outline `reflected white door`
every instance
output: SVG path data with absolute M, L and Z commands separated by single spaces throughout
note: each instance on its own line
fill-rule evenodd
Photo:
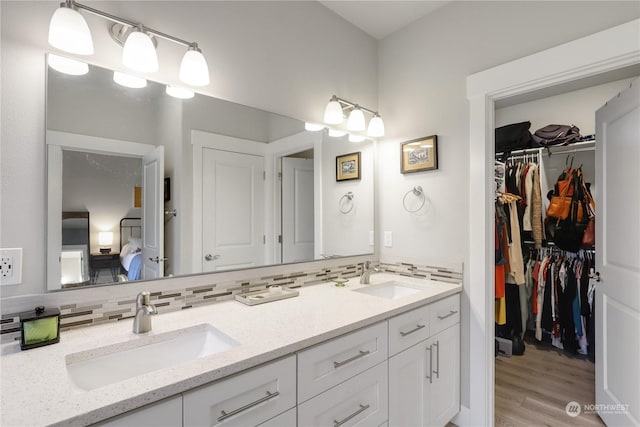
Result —
M 599 414 L 607 425 L 640 425 L 640 182 L 640 80 L 636 80 L 631 88 L 627 89 L 596 112 L 596 181 L 599 186 L 596 203 L 596 267 L 602 277 L 596 288 L 596 399 Z
M 143 198 L 142 205 L 142 271 L 141 278 L 147 280 L 163 276 L 164 248 L 164 223 L 163 219 L 164 197 L 163 177 L 164 173 L 164 146 L 159 146 L 143 156 L 142 171 Z
M 202 147 L 202 271 L 216 271 L 240 268 L 245 268 L 263 265 L 264 261 L 264 158 L 260 156 L 230 152 Z
M 314 260 L 314 176 L 313 159 L 292 158 L 284 157 L 282 161 L 282 262 L 286 263 L 310 260 Z

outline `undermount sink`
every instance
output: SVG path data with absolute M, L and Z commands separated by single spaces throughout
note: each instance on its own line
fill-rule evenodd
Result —
M 393 281 L 372 285 L 370 285 L 354 290 L 354 292 L 358 292 L 383 298 L 390 299 L 395 299 L 400 298 L 419 292 L 426 290 L 416 285 L 414 285 Z
M 67 355 L 65 359 L 66 363 L 67 373 L 73 384 L 83 390 L 90 390 L 129 379 L 150 372 L 167 368 L 224 351 L 240 345 L 237 341 L 207 323 L 196 326 L 156 335 L 147 336 L 117 344 Z

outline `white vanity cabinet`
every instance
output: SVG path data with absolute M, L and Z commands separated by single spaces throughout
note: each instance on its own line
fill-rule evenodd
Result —
M 393 355 L 389 360 L 389 426 L 445 426 L 459 411 L 460 346 L 459 303 L 459 296 L 455 295 L 414 311 L 428 309 L 429 337 Z M 397 317 L 411 317 L 411 311 Z M 389 320 L 390 329 L 396 317 Z
M 182 426 L 182 396 L 176 396 L 153 404 L 148 405 L 136 410 L 131 411 L 121 415 L 92 425 L 98 427 L 123 427 L 140 426 L 177 427 Z
M 183 393 L 183 427 L 200 426 L 256 426 L 263 423 L 296 406 L 296 360 L 294 355 L 284 359 L 255 368 L 231 377 L 197 389 Z M 285 423 L 279 426 L 286 427 Z

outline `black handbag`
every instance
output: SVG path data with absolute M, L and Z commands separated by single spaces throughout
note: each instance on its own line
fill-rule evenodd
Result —
M 507 153 L 514 150 L 528 148 L 532 148 L 532 136 L 529 130 L 531 125 L 530 121 L 515 123 L 496 128 L 495 131 L 495 153 Z M 537 143 L 535 146 L 538 147 Z

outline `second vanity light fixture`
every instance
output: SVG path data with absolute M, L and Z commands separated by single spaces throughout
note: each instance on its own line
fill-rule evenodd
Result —
M 154 72 L 158 70 L 158 60 L 156 50 L 157 37 L 188 47 L 182 59 L 178 78 L 184 83 L 193 86 L 207 86 L 210 82 L 207 63 L 196 42 L 189 42 L 165 33 L 147 27 L 140 23 L 121 18 L 88 6 L 79 3 L 74 0 L 66 0 L 54 13 L 50 21 L 49 36 L 49 43 L 60 50 L 79 55 L 90 55 L 94 53 L 93 41 L 87 22 L 79 12 L 80 9 L 114 22 L 111 26 L 111 35 L 115 41 L 123 45 L 123 64 L 132 70 L 144 73 Z
M 348 113 L 347 126 L 348 130 L 357 132 L 367 130 L 367 136 L 372 137 L 381 137 L 385 135 L 384 122 L 377 112 L 333 95 L 325 109 L 324 118 L 325 123 L 331 125 L 336 125 L 340 124 L 344 121 L 345 113 Z M 365 111 L 373 116 L 367 128 L 364 113 Z

